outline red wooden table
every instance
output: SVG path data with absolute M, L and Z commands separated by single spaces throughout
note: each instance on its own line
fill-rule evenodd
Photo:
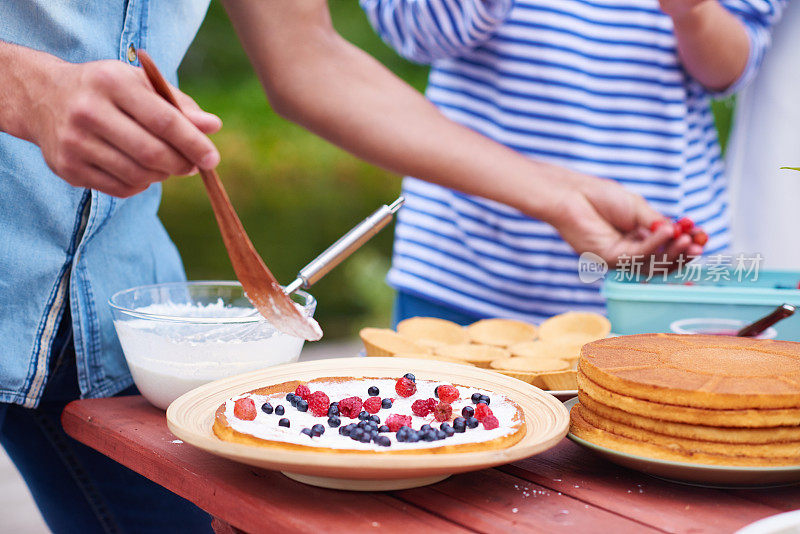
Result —
M 545 453 L 507 466 L 454 476 L 433 486 L 401 491 L 361 493 L 322 489 L 293 481 L 276 472 L 261 470 L 213 456 L 180 442 L 168 431 L 164 413 L 151 406 L 139 396 L 75 401 L 67 407 L 61 419 L 69 435 L 200 506 L 218 519 L 246 532 L 437 532 L 443 534 L 463 532 L 611 532 L 615 534 L 647 532 L 728 533 L 761 518 L 800 507 L 800 487 L 753 490 L 721 490 L 690 487 L 662 481 L 610 464 L 567 440 Z

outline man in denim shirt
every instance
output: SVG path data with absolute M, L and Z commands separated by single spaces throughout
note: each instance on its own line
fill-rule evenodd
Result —
M 177 252 L 157 217 L 161 181 L 169 177 L 216 166 L 220 156 L 206 135 L 220 128 L 220 119 L 201 110 L 187 95 L 179 94 L 186 118 L 154 94 L 137 65 L 136 48 L 146 48 L 170 81 L 176 83 L 176 71 L 205 14 L 209 0 L 0 0 L 0 344 L 0 440 L 25 478 L 50 528 L 55 532 L 196 531 L 209 528 L 208 517 L 197 508 L 67 437 L 60 428 L 59 413 L 71 399 L 135 393 L 105 302 L 113 292 L 137 285 L 182 280 L 185 275 Z M 225 5 L 276 111 L 376 164 L 500 202 L 552 222 L 577 251 L 591 250 L 612 261 L 621 254 L 644 254 L 668 244 L 672 232 L 666 229 L 642 236 L 642 230 L 660 217 L 643 200 L 615 184 L 527 159 L 447 119 L 422 97 L 357 48 L 340 38 L 330 23 L 325 0 L 228 0 Z M 672 242 L 667 249 L 673 256 L 688 249 Z

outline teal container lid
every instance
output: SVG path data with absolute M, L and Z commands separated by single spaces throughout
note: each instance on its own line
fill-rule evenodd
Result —
M 729 279 L 710 280 L 705 279 L 708 274 L 706 270 L 701 271 L 701 280 L 693 281 L 690 286 L 682 279 L 673 276 L 655 279 L 648 282 L 633 280 L 625 280 L 623 275 L 617 271 L 610 271 L 603 284 L 602 295 L 609 300 L 663 302 L 752 305 L 778 305 L 785 303 L 800 305 L 800 291 L 797 287 L 800 280 L 800 272 L 784 270 L 761 270 L 755 279 L 738 279 L 731 268 L 726 270 Z M 715 277 L 720 272 L 716 270 Z

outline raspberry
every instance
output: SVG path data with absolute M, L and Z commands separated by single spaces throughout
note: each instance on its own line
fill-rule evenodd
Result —
M 343 398 L 340 402 L 339 400 L 338 409 L 342 416 L 343 415 L 350 418 L 357 418 L 359 414 L 362 410 L 362 400 L 358 397 L 354 397 Z
M 385 421 L 385 425 L 388 426 L 391 432 L 397 432 L 402 426 L 406 426 L 410 428 L 412 424 L 412 417 L 408 416 L 395 414 L 392 414 L 387 417 Z
M 310 395 L 308 399 L 309 408 L 314 415 L 318 417 L 326 416 L 330 405 L 330 399 L 324 392 L 318 391 Z
M 447 421 L 451 418 L 452 414 L 452 407 L 449 403 L 443 402 L 439 402 L 434 409 L 434 416 L 437 421 L 442 422 Z M 441 389 L 440 394 L 441 396 Z
M 374 397 L 370 397 L 363 402 L 363 406 L 365 410 L 371 414 L 377 413 L 381 408 L 381 398 L 376 396 L 372 396 Z
M 254 401 L 250 398 L 242 398 L 235 401 L 234 408 L 234 416 L 242 420 L 254 420 L 257 414 Z
M 308 386 L 304 385 L 298 385 L 295 391 L 295 394 L 304 400 L 308 401 L 309 397 L 311 394 L 311 392 Z
M 416 386 L 415 382 L 409 379 L 404 376 L 397 380 L 395 387 L 396 392 L 402 397 L 409 397 L 416 392 Z
M 458 389 L 451 385 L 442 385 L 438 387 L 438 395 L 440 400 L 445 403 L 451 403 L 459 399 L 460 395 Z
M 429 401 L 433 399 L 418 399 L 413 402 L 411 409 L 413 414 L 421 417 L 425 417 L 432 411 L 432 407 Z M 434 399 L 434 406 L 436 401 Z
M 474 416 L 478 421 L 482 421 L 488 416 L 492 415 L 491 409 L 484 403 L 478 403 L 475 408 L 475 412 Z
M 661 226 L 665 223 L 665 219 L 661 219 L 654 221 L 650 226 L 650 232 L 655 232 Z
M 482 422 L 486 430 L 490 430 L 499 427 L 499 421 L 494 415 L 489 415 L 484 418 Z
M 701 246 L 705 246 L 708 241 L 709 237 L 708 237 L 707 233 L 702 230 L 700 230 L 693 234 L 692 238 L 693 242 Z
M 677 224 L 681 227 L 683 232 L 685 233 L 690 231 L 694 226 L 694 222 L 690 219 L 687 217 L 683 217 L 677 221 Z
M 683 229 L 678 223 L 674 223 L 673 226 L 673 239 L 677 239 L 679 237 L 684 233 Z

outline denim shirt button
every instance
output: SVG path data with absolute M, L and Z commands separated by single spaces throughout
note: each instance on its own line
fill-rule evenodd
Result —
M 135 62 L 137 58 L 137 54 L 133 44 L 131 43 L 128 48 L 127 54 L 127 58 L 130 63 L 134 63 Z

